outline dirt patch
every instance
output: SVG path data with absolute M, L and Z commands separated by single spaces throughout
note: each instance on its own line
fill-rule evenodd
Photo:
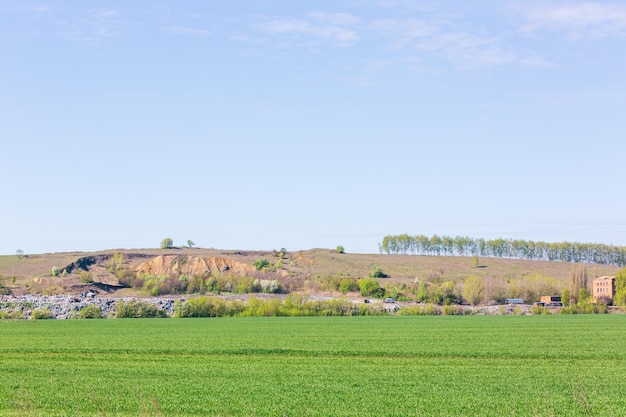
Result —
M 169 275 L 187 275 L 192 276 L 224 274 L 230 274 L 242 276 L 246 276 L 253 275 L 256 270 L 254 266 L 236 261 L 227 258 L 217 257 L 204 258 L 195 256 L 175 255 L 171 256 L 163 255 L 154 258 L 139 265 L 136 272 L 142 274 L 158 276 Z

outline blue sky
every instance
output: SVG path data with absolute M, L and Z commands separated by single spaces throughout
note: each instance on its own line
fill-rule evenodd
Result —
M 0 194 L 0 254 L 14 254 L 18 247 L 27 253 L 156 247 L 164 236 L 181 245 L 189 239 L 202 247 L 263 250 L 345 246 L 347 252 L 376 252 L 384 235 L 400 233 L 626 244 L 625 142 L 626 117 L 626 4 L 619 2 L 534 1 L 426 2 L 406 0 L 341 0 L 309 2 L 236 0 L 227 2 L 97 1 L 0 2 L 0 125 L 2 190 Z

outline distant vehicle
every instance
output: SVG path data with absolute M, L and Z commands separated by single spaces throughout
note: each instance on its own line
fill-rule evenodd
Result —
M 546 307 L 561 307 L 563 306 L 562 302 L 558 301 L 560 302 L 553 302 L 545 304 Z
M 392 298 L 385 298 L 384 301 L 386 303 L 395 303 L 395 300 Z
M 524 300 L 520 298 L 509 298 L 507 299 L 506 300 L 506 304 L 523 304 L 524 302 Z

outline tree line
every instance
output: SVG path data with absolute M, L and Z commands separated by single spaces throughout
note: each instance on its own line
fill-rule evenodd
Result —
M 518 259 L 588 263 L 621 266 L 626 266 L 626 247 L 603 244 L 570 242 L 550 243 L 498 238 L 489 240 L 482 238 L 440 236 L 436 235 L 431 236 L 402 234 L 385 236 L 379 246 L 379 252 L 389 254 L 444 256 L 473 256 Z

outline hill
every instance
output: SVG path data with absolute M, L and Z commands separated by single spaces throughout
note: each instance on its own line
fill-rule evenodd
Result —
M 455 291 L 460 294 L 463 281 L 470 276 L 483 277 L 488 290 L 534 294 L 544 291 L 556 291 L 568 287 L 570 278 L 574 272 L 584 270 L 590 279 L 604 275 L 614 275 L 620 268 L 614 266 L 493 258 L 480 258 L 478 265 L 473 264 L 470 257 L 423 256 L 338 253 L 329 249 L 315 249 L 285 253 L 261 251 L 231 251 L 196 248 L 175 248 L 171 249 L 117 249 L 89 253 L 83 252 L 35 254 L 20 258 L 16 256 L 0 256 L 0 283 L 16 294 L 76 294 L 87 291 L 134 295 L 146 294 L 145 288 L 136 285 L 132 289 L 131 281 L 124 282 L 125 276 L 173 277 L 211 276 L 230 281 L 220 288 L 236 292 L 237 278 L 279 280 L 285 290 L 313 293 L 325 292 L 332 293 L 337 289 L 340 280 L 366 278 L 378 267 L 389 277 L 377 279 L 382 287 L 397 288 L 396 292 L 415 293 L 417 282 L 422 281 L 432 290 L 446 282 L 454 283 Z M 254 264 L 262 259 L 267 259 L 267 265 L 259 271 Z M 56 267 L 59 276 L 51 276 L 51 270 Z

